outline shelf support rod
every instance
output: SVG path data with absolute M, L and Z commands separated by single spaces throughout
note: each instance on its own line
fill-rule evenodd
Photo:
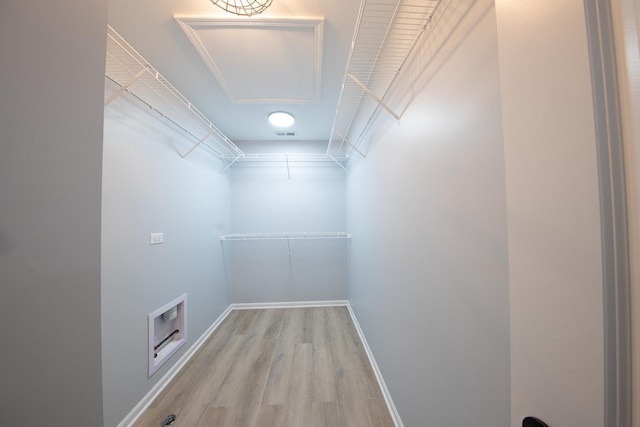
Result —
M 289 163 L 289 159 L 287 154 L 285 157 L 287 170 L 288 180 L 290 181 L 291 179 Z
M 393 111 L 390 107 L 385 104 L 384 100 L 380 98 L 371 91 L 365 84 L 360 81 L 357 77 L 350 73 L 347 75 L 359 86 L 382 107 L 391 115 L 397 120 L 400 120 L 401 117 Z
M 338 131 L 336 129 L 335 133 L 345 142 L 350 146 L 359 154 L 364 158 L 365 158 L 368 156 L 365 154 L 361 151 L 353 144 L 350 142 L 348 138 Z
M 128 82 L 123 85 L 103 103 L 105 107 L 109 104 L 119 96 L 132 84 L 141 76 L 148 70 L 144 68 L 143 68 L 131 78 Z
M 329 157 L 339 166 L 346 172 L 348 172 L 348 170 L 337 160 L 330 154 L 327 154 L 328 158 Z
M 238 156 L 233 159 L 230 163 L 223 168 L 220 172 L 221 173 L 225 171 L 232 165 L 237 161 L 243 156 L 243 154 L 239 154 Z
M 192 147 L 183 155 L 181 153 L 181 157 L 184 159 L 203 143 L 208 137 L 212 135 L 213 131 L 213 128 Z

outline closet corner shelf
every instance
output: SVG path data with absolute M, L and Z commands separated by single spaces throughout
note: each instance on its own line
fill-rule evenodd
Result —
M 296 233 L 254 233 L 232 234 L 219 236 L 221 241 L 238 241 L 261 240 L 291 240 L 314 239 L 351 239 L 351 233 L 341 232 L 300 232 Z

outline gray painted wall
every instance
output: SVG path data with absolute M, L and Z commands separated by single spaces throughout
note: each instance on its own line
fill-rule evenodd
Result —
M 591 79 L 583 1 L 523 0 L 518 2 L 502 1 L 497 3 L 497 15 L 506 166 L 510 273 L 512 426 L 527 415 L 536 415 L 550 425 L 603 426 L 604 420 L 603 284 L 598 173 Z
M 104 408 L 104 422 L 106 426 L 116 425 L 229 305 L 222 259 L 222 252 L 218 236 L 229 231 L 229 176 L 218 173 L 222 166 L 215 157 L 203 150 L 196 150 L 184 161 L 177 151 L 186 152 L 190 141 L 145 107 L 141 108 L 132 98 L 121 96 L 104 110 L 103 214 L 102 231 L 102 321 Z M 187 344 L 148 380 L 147 375 L 147 314 L 187 292 L 188 338 Z M 165 243 L 158 245 L 148 245 L 151 232 L 164 232 Z
M 291 180 L 289 181 L 285 164 L 240 166 L 233 168 L 231 174 L 231 204 L 232 228 L 234 233 L 263 233 L 345 231 L 346 223 L 345 172 L 335 164 L 326 166 L 292 163 L 290 167 Z M 349 240 L 294 240 L 288 245 L 286 240 L 274 241 L 241 241 L 224 243 L 233 302 L 268 302 L 347 299 L 349 253 Z
M 99 426 L 102 422 L 101 356 L 100 339 L 100 223 L 104 62 L 107 0 L 40 2 L 4 0 L 0 4 L 0 130 L 0 318 L 3 328 L 0 350 L 0 425 L 8 427 L 66 426 Z
M 507 236 L 504 166 L 495 13 L 492 1 L 451 2 L 449 19 L 441 25 L 458 25 L 436 58 L 424 72 L 424 88 L 416 87 L 415 98 L 398 124 L 386 119 L 386 125 L 374 130 L 367 160 L 356 161 L 347 183 L 347 228 L 353 233 L 350 299 L 405 426 L 472 426 L 492 427 L 509 425 L 509 324 Z

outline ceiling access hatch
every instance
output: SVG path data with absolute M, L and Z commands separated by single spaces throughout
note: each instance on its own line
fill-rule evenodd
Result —
M 263 18 L 239 19 L 226 19 L 202 17 L 178 17 L 174 17 L 231 101 L 237 103 L 306 103 L 315 102 L 320 99 L 323 40 L 323 18 L 311 19 L 294 18 L 280 19 Z

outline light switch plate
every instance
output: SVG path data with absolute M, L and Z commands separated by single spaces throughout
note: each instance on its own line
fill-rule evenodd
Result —
M 149 238 L 149 244 L 151 245 L 160 244 L 164 242 L 164 237 L 163 233 L 150 233 Z

